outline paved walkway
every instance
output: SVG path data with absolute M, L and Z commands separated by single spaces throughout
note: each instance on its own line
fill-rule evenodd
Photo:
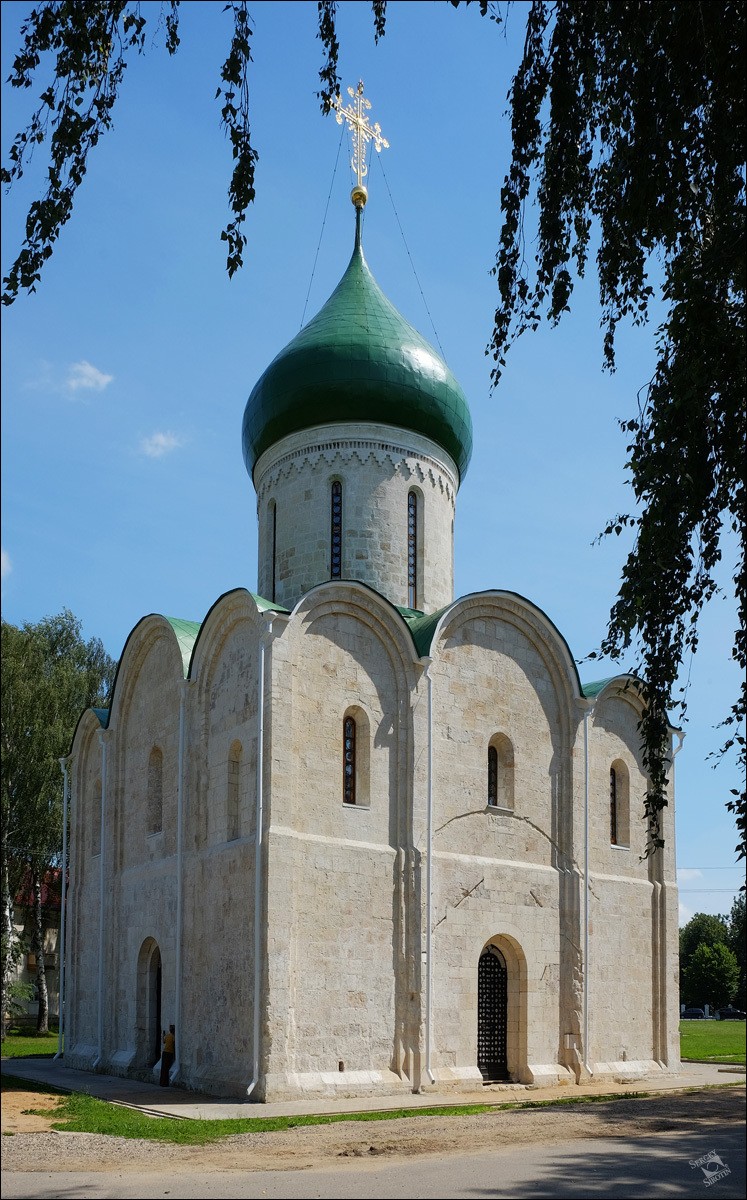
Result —
M 421 1093 L 359 1098 L 314 1099 L 260 1104 L 249 1101 L 223 1100 L 175 1087 L 161 1088 L 157 1085 L 68 1068 L 59 1059 L 31 1058 L 2 1059 L 1 1072 L 65 1091 L 84 1093 L 111 1102 L 139 1109 L 151 1115 L 198 1119 L 237 1119 L 335 1113 L 357 1113 L 408 1108 L 515 1103 L 603 1095 L 615 1096 L 638 1091 L 654 1093 L 717 1085 L 745 1083 L 745 1068 L 683 1062 L 681 1074 L 575 1086 L 537 1087 L 516 1084 L 490 1085 L 471 1093 L 443 1093 L 435 1087 Z

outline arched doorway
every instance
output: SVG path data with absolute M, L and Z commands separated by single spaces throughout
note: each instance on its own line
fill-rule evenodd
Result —
M 157 947 L 153 956 L 154 961 L 152 970 L 153 1000 L 153 1011 L 152 1032 L 153 1040 L 151 1048 L 152 1063 L 157 1062 L 161 1055 L 161 1032 L 162 966 L 160 952 Z
M 162 1013 L 162 961 L 159 947 L 154 939 L 148 938 L 142 945 L 138 958 L 138 969 L 137 992 L 138 996 L 137 1015 L 137 1059 L 142 1065 L 151 1066 L 157 1062 L 161 1055 Z
M 508 969 L 503 955 L 495 945 L 489 943 L 480 955 L 478 967 L 478 1067 L 485 1083 L 508 1079 Z

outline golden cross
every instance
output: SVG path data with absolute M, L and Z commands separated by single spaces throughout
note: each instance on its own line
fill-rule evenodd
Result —
M 331 106 L 335 110 L 337 123 L 341 125 L 346 120 L 352 136 L 353 150 L 351 165 L 357 177 L 357 187 L 353 189 L 353 202 L 358 208 L 365 204 L 367 193 L 362 180 L 368 170 L 365 161 L 366 142 L 372 141 L 378 153 L 383 148 L 389 148 L 389 142 L 382 137 L 379 123 L 369 124 L 366 113 L 371 107 L 371 103 L 363 94 L 363 82 L 359 81 L 357 89 L 347 88 L 348 95 L 352 98 L 354 103 L 343 107 L 339 94 Z

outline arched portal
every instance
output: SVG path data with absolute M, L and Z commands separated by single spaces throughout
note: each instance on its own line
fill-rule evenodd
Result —
M 159 946 L 153 938 L 149 938 L 144 941 L 138 956 L 137 979 L 137 1060 L 140 1065 L 152 1066 L 159 1060 L 161 1052 L 162 1014 L 162 964 Z
M 481 953 L 478 966 L 478 1067 L 485 1082 L 508 1079 L 508 970 L 504 956 L 495 945 L 489 944 Z

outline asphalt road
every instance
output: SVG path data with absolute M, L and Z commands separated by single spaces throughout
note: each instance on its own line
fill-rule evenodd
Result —
M 745 1198 L 745 1146 L 743 1128 L 715 1123 L 709 1130 L 660 1133 L 633 1139 L 578 1139 L 562 1144 L 514 1147 L 477 1154 L 420 1157 L 383 1163 L 374 1158 L 342 1161 L 325 1170 L 258 1172 L 223 1170 L 162 1173 L 90 1172 L 3 1172 L 2 1200 L 81 1198 L 85 1200 L 155 1200 L 167 1196 L 189 1200 L 305 1200 L 312 1197 L 328 1200 L 467 1200 L 541 1200 L 627 1197 L 636 1200 L 661 1197 Z

